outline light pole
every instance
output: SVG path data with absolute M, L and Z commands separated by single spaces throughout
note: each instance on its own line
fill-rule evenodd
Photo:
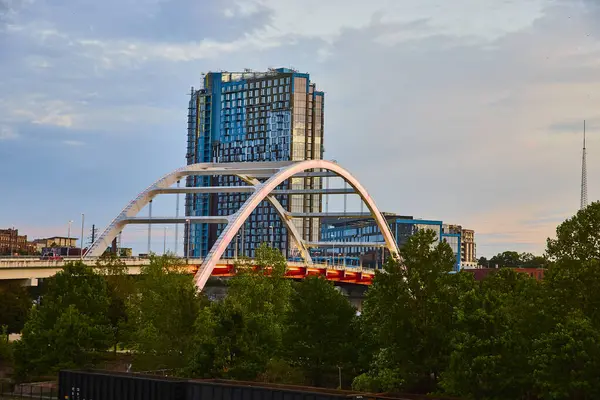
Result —
M 242 226 L 241 231 L 241 243 L 242 257 L 244 257 L 245 251 L 245 236 L 244 238 L 245 233 L 244 228 L 245 230 L 245 222 Z
M 272 225 L 268 228 L 270 228 L 271 234 L 271 248 L 274 248 L 274 228 Z
M 166 253 L 166 234 L 168 227 L 164 227 L 163 240 L 163 255 L 167 254 Z
M 85 215 L 83 212 L 81 215 L 81 228 L 80 251 L 80 260 L 83 260 L 83 256 L 84 240 L 84 225 Z
M 238 245 L 239 233 L 240 232 L 236 233 L 235 242 L 234 255 L 234 259 L 237 260 L 238 258 Z
M 73 222 L 73 220 L 69 220 L 68 225 L 68 234 L 67 251 L 67 257 L 69 257 L 70 253 L 70 243 L 71 229 L 71 225 Z
M 188 264 L 189 262 L 189 257 L 190 239 L 190 234 L 191 226 L 190 219 L 186 219 L 187 231 L 186 251 L 186 257 Z

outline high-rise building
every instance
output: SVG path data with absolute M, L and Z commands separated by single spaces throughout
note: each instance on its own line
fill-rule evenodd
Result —
M 476 249 L 475 238 L 475 234 L 474 230 L 462 229 L 461 232 L 461 262 L 466 266 L 477 266 Z
M 455 270 L 458 271 L 462 268 L 461 267 L 462 235 L 461 227 L 459 226 L 444 224 L 442 228 L 442 235 L 441 233 L 442 240 L 448 244 L 452 250 L 456 260 L 455 265 Z
M 197 90 L 192 87 L 188 116 L 187 164 L 212 162 L 288 161 L 292 160 L 323 159 L 324 93 L 318 90 L 308 74 L 285 68 L 279 68 L 261 72 L 210 72 L 204 76 L 203 87 Z M 235 254 L 253 257 L 255 248 L 261 243 L 266 242 L 279 249 L 290 258 L 295 253 L 285 227 L 270 204 L 264 201 L 253 213 L 223 256 L 232 258 Z M 187 194 L 185 210 L 187 216 L 229 215 L 235 213 L 249 195 L 237 194 Z M 202 257 L 206 255 L 225 225 L 194 224 L 186 228 L 184 249 L 193 257 Z M 305 195 L 276 195 L 277 199 L 288 210 L 294 212 L 321 212 L 321 195 L 309 194 Z M 193 187 L 212 185 L 244 185 L 239 178 L 231 176 L 217 177 L 191 176 L 186 179 L 186 186 Z M 296 226 L 306 241 L 318 241 L 320 231 L 318 218 L 294 219 Z M 322 182 L 319 177 L 291 178 L 281 189 L 321 189 Z
M 460 257 L 461 267 L 472 268 L 477 266 L 478 261 L 476 257 L 476 251 L 475 234 L 474 230 L 465 229 L 460 225 L 448 225 L 448 233 L 456 234 L 460 235 Z

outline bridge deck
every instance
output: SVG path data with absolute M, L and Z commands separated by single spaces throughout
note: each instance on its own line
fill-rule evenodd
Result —
M 350 266 L 317 264 L 307 265 L 303 262 L 297 262 L 289 261 L 286 277 L 293 279 L 300 279 L 310 276 L 322 276 L 328 280 L 363 285 L 371 285 L 375 271 L 371 269 Z M 0 280 L 17 280 L 38 279 L 51 277 L 61 270 L 68 261 L 79 261 L 79 257 L 60 260 L 42 260 L 38 258 L 30 258 L 20 257 L 18 258 L 6 258 L 0 259 Z M 235 275 L 236 260 L 230 259 L 222 259 L 215 267 L 211 275 L 217 277 L 227 277 Z M 129 274 L 136 275 L 140 273 L 141 267 L 149 264 L 149 258 L 125 258 L 121 259 L 128 268 Z M 182 263 L 191 273 L 195 273 L 204 260 L 199 258 L 182 259 Z M 95 260 L 85 260 L 87 261 L 95 264 Z

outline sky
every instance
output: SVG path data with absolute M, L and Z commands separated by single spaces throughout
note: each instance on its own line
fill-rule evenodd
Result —
M 587 119 L 588 145 L 588 191 L 590 200 L 598 200 L 600 163 L 600 4 L 595 0 L 109 0 L 0 0 L 0 228 L 14 226 L 31 238 L 68 234 L 68 221 L 73 220 L 71 237 L 81 237 L 81 214 L 85 213 L 85 236 L 93 223 L 101 231 L 134 196 L 162 175 L 185 164 L 188 93 L 208 71 L 290 67 L 309 74 L 325 94 L 325 159 L 335 159 L 363 183 L 381 210 L 457 224 L 476 231 L 477 255 L 490 256 L 507 249 L 542 254 L 557 225 L 579 209 L 582 126 Z M 142 226 L 126 228 L 122 245 L 146 252 L 147 231 Z M 153 227 L 152 250 L 174 249 L 174 228 Z M 157 199 L 154 215 L 174 214 L 175 198 Z

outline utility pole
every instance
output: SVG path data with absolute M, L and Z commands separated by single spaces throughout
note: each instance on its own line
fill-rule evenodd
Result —
M 92 225 L 90 240 L 90 244 L 92 244 L 94 243 L 96 238 L 97 230 L 95 227 L 95 224 Z

